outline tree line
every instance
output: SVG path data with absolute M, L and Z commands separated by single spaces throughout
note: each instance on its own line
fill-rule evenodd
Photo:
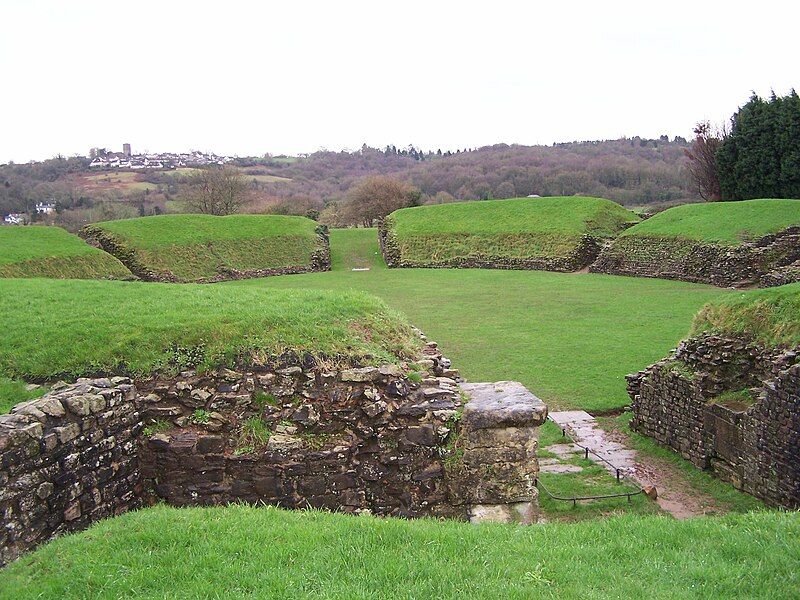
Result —
M 773 92 L 766 101 L 755 94 L 731 118 L 729 127 L 714 128 L 707 122 L 699 123 L 695 129 L 696 136 L 686 153 L 690 163 L 690 170 L 700 196 L 709 201 L 725 201 L 761 198 L 800 198 L 800 98 L 794 89 L 787 96 L 779 97 Z

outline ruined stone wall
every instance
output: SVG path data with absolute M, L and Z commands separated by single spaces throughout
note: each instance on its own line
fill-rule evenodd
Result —
M 800 507 L 800 367 L 797 350 L 770 349 L 738 339 L 715 336 L 702 336 L 684 342 L 670 357 L 627 379 L 634 414 L 632 428 L 675 450 L 699 467 L 711 470 L 740 489 L 765 500 L 769 504 L 791 508 Z M 739 392 L 732 396 L 725 392 Z
M 121 513 L 140 505 L 137 437 L 142 427 L 133 386 L 127 378 L 80 380 L 76 384 L 59 386 L 41 398 L 16 405 L 10 414 L 0 415 L 0 513 L 2 520 L 0 531 L 0 566 L 59 534 L 83 529 L 99 519 Z
M 431 516 L 460 519 L 535 522 L 539 513 L 534 480 L 538 472 L 536 430 L 546 416 L 546 406 L 515 382 L 496 383 L 488 400 L 458 387 L 459 375 L 433 342 L 426 342 L 421 356 L 415 362 L 377 366 L 335 366 L 308 356 L 286 355 L 260 365 L 198 373 L 190 370 L 170 378 L 159 376 L 133 383 L 127 378 L 80 380 L 74 384 L 58 384 L 42 398 L 16 405 L 8 415 L 0 415 L 0 566 L 61 533 L 83 529 L 99 519 L 160 501 L 177 506 L 216 505 L 234 502 L 263 503 L 289 508 L 322 508 L 343 512 L 408 517 Z
M 638 236 L 621 236 L 603 250 L 591 266 L 589 271 L 619 275 L 663 278 L 705 283 L 726 287 L 758 284 L 764 286 L 778 285 L 795 280 L 795 267 L 791 264 L 800 259 L 800 227 L 791 227 L 781 232 L 766 236 L 756 241 L 732 247 L 685 239 Z
M 402 268 L 479 268 L 513 270 L 543 270 L 563 272 L 573 272 L 589 266 L 598 256 L 604 241 L 591 236 L 582 236 L 572 251 L 560 256 L 519 257 L 496 255 L 483 251 L 471 252 L 469 256 L 446 257 L 437 257 L 433 251 L 430 258 L 423 261 L 412 261 L 404 257 L 399 243 L 392 229 L 384 221 L 379 224 L 378 232 L 380 247 L 387 266 Z M 536 245 L 536 234 L 519 234 L 520 236 L 529 235 L 531 248 Z M 479 250 L 482 245 L 480 239 L 476 239 L 470 244 Z M 464 234 L 461 238 L 468 239 L 470 235 Z
M 425 348 L 426 356 L 414 365 L 418 370 L 404 369 L 396 365 L 332 370 L 299 364 L 278 364 L 243 370 L 227 370 L 205 375 L 186 373 L 176 380 L 140 383 L 149 435 L 143 438 L 142 469 L 147 497 L 177 505 L 210 505 L 237 501 L 264 502 L 288 508 L 320 507 L 347 512 L 369 511 L 376 514 L 412 517 L 426 515 L 463 516 L 466 509 L 450 505 L 444 469 L 449 437 L 456 424 L 462 402 L 456 384 L 457 374 L 432 343 Z

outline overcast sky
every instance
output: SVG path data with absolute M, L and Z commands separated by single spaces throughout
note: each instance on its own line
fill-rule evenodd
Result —
M 500 142 L 530 144 L 630 136 L 689 135 L 699 119 L 724 120 L 756 90 L 762 96 L 800 86 L 797 37 L 798 13 L 790 14 L 790 1 L 730 2 L 677 1 L 657 2 L 452 2 L 428 1 L 378 2 L 289 2 L 63 1 L 0 0 L 0 163 L 87 153 L 92 145 L 118 150 L 128 141 L 136 151 L 212 150 L 222 154 L 252 155 L 311 152 L 315 150 L 413 144 L 424 149 L 476 147 Z

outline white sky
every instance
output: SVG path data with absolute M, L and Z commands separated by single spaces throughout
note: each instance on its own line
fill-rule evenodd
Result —
M 691 135 L 692 124 L 701 119 L 723 121 L 748 99 L 750 92 L 783 94 L 800 85 L 797 32 L 800 10 L 793 2 L 765 0 L 759 2 L 649 1 L 457 2 L 405 0 L 401 2 L 217 1 L 56 1 L 0 0 L 0 163 L 86 153 L 92 145 L 118 150 L 126 140 L 137 151 L 211 150 L 224 154 L 251 155 L 310 152 L 316 150 L 414 144 L 425 149 L 472 147 L 502 142 L 530 144 L 627 136 Z

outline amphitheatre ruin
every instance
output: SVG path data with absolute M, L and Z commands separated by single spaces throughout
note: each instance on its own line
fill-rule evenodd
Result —
M 593 525 L 614 514 L 633 536 L 671 515 L 678 537 L 684 522 L 715 523 L 714 516 L 800 508 L 800 200 L 770 200 L 679 206 L 653 216 L 636 214 L 607 199 L 550 196 L 403 208 L 385 217 L 377 228 L 329 229 L 303 217 L 167 215 L 91 224 L 75 235 L 53 227 L 0 228 L 0 375 L 3 383 L 0 422 L 0 561 L 15 578 L 67 549 L 73 534 L 121 539 L 114 526 L 142 528 L 148 514 L 176 528 L 193 510 L 266 511 L 265 506 L 370 523 L 389 517 L 404 517 L 435 538 L 432 528 L 465 521 L 485 527 L 522 527 L 536 537 L 567 521 L 591 538 Z

